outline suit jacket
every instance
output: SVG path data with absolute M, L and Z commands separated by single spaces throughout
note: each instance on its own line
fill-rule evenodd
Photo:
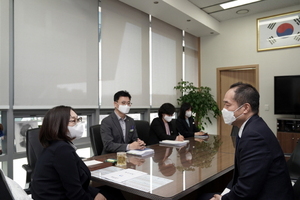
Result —
M 103 150 L 102 154 L 117 152 L 126 151 L 127 145 L 137 140 L 138 136 L 136 129 L 136 127 L 134 121 L 131 117 L 127 116 L 126 117 L 125 122 L 126 126 L 126 130 L 125 141 L 124 139 L 122 129 L 118 118 L 114 111 L 109 116 L 103 119 L 101 123 L 101 135 L 103 143 Z
M 249 200 L 293 200 L 293 191 L 286 163 L 283 152 L 276 137 L 264 121 L 264 120 L 257 115 L 253 115 L 246 123 L 241 137 L 236 145 L 235 160 L 235 168 L 231 190 L 227 195 L 222 196 L 222 200 Z
M 190 126 L 188 124 L 185 119 L 179 118 L 176 119 L 176 127 L 178 132 L 185 137 L 194 137 L 194 133 L 197 132 L 201 131 L 196 127 L 193 117 L 189 117 L 191 118 L 188 118 Z
M 93 200 L 99 191 L 98 189 L 89 186 L 91 175 L 89 170 L 87 167 L 79 157 L 72 146 L 68 142 L 62 141 L 53 141 L 50 146 L 44 149 L 36 164 L 34 172 L 33 179 L 31 183 L 31 190 L 33 199 L 40 200 L 70 200 L 68 199 L 77 200 Z
M 176 130 L 175 127 L 173 127 L 171 122 L 168 123 L 171 135 L 167 135 L 166 132 L 165 126 L 163 120 L 160 118 L 158 117 L 154 119 L 153 120 L 150 126 L 149 137 L 149 145 L 159 143 L 159 141 L 166 140 L 175 140 L 177 136 L 178 135 Z

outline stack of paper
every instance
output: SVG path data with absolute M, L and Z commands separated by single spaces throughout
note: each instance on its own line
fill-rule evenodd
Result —
M 194 137 L 196 138 L 205 139 L 209 138 L 209 135 L 207 134 L 203 135 L 195 135 Z
M 124 169 L 113 166 L 97 170 L 91 172 L 92 177 L 94 177 L 107 180 L 115 183 L 120 184 L 139 190 L 147 192 L 153 191 L 153 190 L 172 182 L 173 180 L 168 179 L 155 176 L 147 174 L 147 173 L 139 171 L 132 169 Z
M 165 145 L 169 146 L 167 145 L 174 146 L 185 146 L 188 142 L 189 144 L 189 140 L 180 141 L 170 140 L 163 140 L 159 142 L 161 145 Z
M 144 156 L 152 155 L 154 154 L 154 150 L 150 148 L 147 148 L 143 150 L 130 150 L 126 152 L 129 154 L 145 157 Z
M 103 163 L 103 162 L 95 160 L 87 160 L 83 162 L 88 166 L 96 165 L 99 164 Z

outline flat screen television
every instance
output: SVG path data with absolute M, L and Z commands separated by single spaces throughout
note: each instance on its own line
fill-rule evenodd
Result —
M 283 114 L 296 115 L 300 115 L 300 75 L 292 75 L 290 76 L 275 76 L 274 79 L 274 110 L 275 114 Z

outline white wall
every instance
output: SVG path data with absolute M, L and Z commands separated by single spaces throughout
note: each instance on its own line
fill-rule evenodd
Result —
M 259 65 L 259 90 L 261 98 L 260 99 L 260 115 L 276 134 L 276 119 L 279 117 L 295 117 L 293 116 L 286 116 L 274 115 L 274 80 L 274 76 L 283 75 L 300 75 L 300 66 L 299 62 L 300 48 L 291 48 L 276 50 L 257 52 L 256 47 L 256 19 L 263 17 L 280 14 L 293 11 L 300 10 L 300 6 L 295 6 L 286 8 L 258 14 L 237 19 L 222 22 L 220 28 L 220 34 L 216 36 L 201 37 L 201 85 L 211 87 L 212 89 L 212 93 L 216 98 L 216 68 L 235 66 L 257 64 Z M 213 125 L 207 128 L 207 131 L 212 134 L 217 132 L 217 121 L 213 120 Z M 265 111 L 265 105 L 269 104 L 269 111 Z

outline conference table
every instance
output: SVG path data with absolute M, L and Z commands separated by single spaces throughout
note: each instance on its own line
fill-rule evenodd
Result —
M 116 159 L 116 153 L 102 155 L 89 158 L 88 160 L 92 160 L 101 161 L 101 163 L 88 166 L 92 175 L 92 182 L 106 185 L 149 199 L 179 199 L 217 179 L 229 172 L 233 172 L 234 156 L 234 149 L 231 137 L 229 136 L 210 135 L 208 138 L 186 138 L 188 143 L 182 146 L 155 144 L 146 147 L 154 150 L 154 154 L 143 157 L 131 155 L 127 154 L 127 164 L 123 167 L 117 167 L 114 163 L 104 162 L 108 159 Z M 114 173 L 118 173 L 123 170 L 130 170 L 139 173 L 145 174 L 122 182 L 118 182 L 107 179 L 105 176 L 108 172 Z

